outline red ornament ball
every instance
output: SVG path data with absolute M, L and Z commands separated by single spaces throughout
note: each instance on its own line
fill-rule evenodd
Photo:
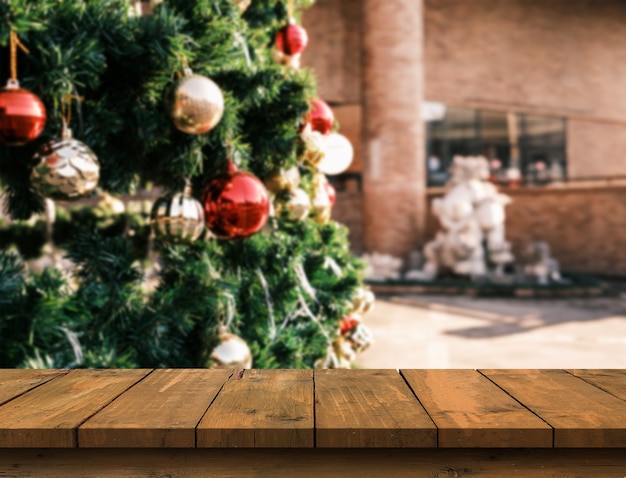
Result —
M 334 121 L 334 115 L 331 109 L 327 103 L 319 99 L 311 100 L 311 109 L 307 116 L 307 123 L 310 124 L 312 130 L 320 133 L 326 135 L 332 132 Z
M 336 200 L 336 191 L 334 187 L 330 182 L 326 181 L 325 180 L 324 186 L 328 196 L 331 206 L 333 206 Z
M 361 323 L 361 320 L 357 317 L 349 315 L 345 317 L 340 320 L 340 331 L 341 335 L 345 335 L 352 330 L 359 324 Z
M 268 192 L 260 180 L 250 173 L 239 171 L 230 163 L 228 173 L 209 182 L 205 188 L 203 198 L 206 226 L 217 238 L 228 239 L 248 237 L 262 229 L 268 219 L 270 206 L 270 200 Z
M 290 23 L 279 30 L 276 35 L 275 40 L 275 44 L 278 50 L 284 54 L 290 56 L 301 53 L 306 47 L 308 43 L 308 35 L 305 29 L 300 26 L 290 22 Z
M 45 108 L 41 100 L 35 95 L 27 90 L 20 88 L 17 83 L 10 83 L 0 91 L 0 142 L 12 146 L 21 146 L 37 138 L 44 129 L 47 117 Z

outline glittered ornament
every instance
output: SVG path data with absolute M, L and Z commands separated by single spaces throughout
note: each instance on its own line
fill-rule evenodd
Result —
M 304 144 L 304 150 L 299 159 L 303 162 L 314 168 L 322 161 L 325 155 L 325 152 L 323 148 L 324 137 L 320 132 L 311 130 L 310 125 L 307 125 L 301 133 L 301 138 Z
M 367 313 L 374 308 L 375 300 L 375 296 L 373 292 L 369 289 L 364 287 L 359 287 L 356 292 L 356 293 L 352 299 L 353 309 L 353 313 L 363 315 Z
M 38 162 L 33 169 L 30 177 L 33 187 L 44 197 L 61 200 L 74 200 L 88 195 L 97 187 L 100 174 L 100 164 L 96 156 L 90 148 L 82 142 L 72 138 L 71 130 L 65 129 L 62 139 L 51 141 L 43 145 L 35 155 L 34 160 Z
M 270 204 L 269 194 L 260 180 L 250 173 L 239 171 L 230 160 L 227 174 L 216 178 L 209 182 L 205 188 L 203 199 L 206 225 L 212 233 L 219 238 L 227 239 L 247 237 L 261 230 L 266 222 L 269 214 Z
M 277 32 L 275 39 L 275 44 L 278 51 L 288 56 L 296 55 L 302 53 L 308 43 L 308 35 L 305 29 L 295 23 L 295 19 L 291 18 L 288 25 L 286 25 Z
M 252 354 L 246 342 L 238 336 L 231 333 L 227 332 L 225 328 L 221 328 L 219 334 L 219 343 L 213 350 L 210 356 L 212 364 L 210 368 L 221 369 L 239 369 L 241 368 L 248 369 L 252 367 Z
M 331 218 L 332 206 L 325 187 L 325 177 L 320 174 L 316 174 L 314 178 L 314 183 L 312 199 L 312 207 L 311 216 L 313 220 L 319 224 L 327 224 Z
M 157 237 L 168 242 L 183 242 L 187 241 L 192 242 L 199 238 L 204 230 L 204 212 L 201 204 L 191 196 L 191 186 L 186 186 L 183 192 L 170 196 L 165 196 L 156 200 L 152 208 L 150 224 Z
M 333 128 L 334 122 L 334 115 L 331 109 L 327 103 L 320 99 L 311 100 L 311 108 L 306 117 L 306 123 L 308 123 L 313 131 L 317 131 L 324 135 L 330 134 Z
M 300 174 L 297 166 L 295 166 L 286 170 L 280 169 L 274 171 L 264 178 L 264 183 L 268 190 L 275 194 L 279 193 L 286 190 L 290 190 L 292 191 L 298 188 L 300 183 Z
M 38 137 L 44 129 L 47 117 L 45 108 L 42 102 L 36 95 L 25 89 L 20 88 L 18 81 L 9 79 L 5 87 L 0 92 L 0 142 L 12 146 L 20 146 L 32 141 Z
M 307 217 L 311 209 L 311 201 L 307 193 L 300 187 L 289 193 L 289 198 L 285 201 L 278 199 L 274 202 L 276 214 L 281 218 L 296 221 L 302 221 Z
M 359 353 L 364 351 L 371 346 L 372 343 L 374 342 L 373 335 L 370 329 L 366 326 L 363 323 L 359 322 L 343 336 L 347 341 L 350 345 L 354 353 Z
M 177 129 L 189 134 L 201 134 L 207 132 L 217 125 L 222 116 L 224 108 L 224 100 L 221 90 L 212 80 L 203 76 L 192 74 L 190 69 L 186 69 L 185 74 L 175 87 L 169 99 L 170 114 Z

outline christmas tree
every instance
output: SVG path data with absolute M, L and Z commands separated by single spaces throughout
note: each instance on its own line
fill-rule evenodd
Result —
M 341 171 L 347 148 L 337 133 L 330 108 L 317 98 L 313 73 L 298 67 L 299 53 L 306 44 L 306 32 L 291 19 L 312 1 L 167 0 L 157 5 L 151 15 L 137 15 L 133 6 L 122 0 L 14 0 L 0 3 L 1 72 L 8 86 L 0 92 L 0 181 L 8 218 L 0 234 L 0 367 L 217 367 L 291 368 L 348 366 L 354 352 L 371 341 L 357 314 L 371 306 L 372 297 L 361 284 L 362 265 L 350 254 L 346 228 L 329 219 L 333 191 L 323 174 Z M 119 207 L 116 197 L 157 190 L 150 216 Z M 54 266 L 37 271 L 27 263 L 45 251 L 66 256 Z

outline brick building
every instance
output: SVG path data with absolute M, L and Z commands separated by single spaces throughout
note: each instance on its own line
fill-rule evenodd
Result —
M 626 275 L 626 185 L 626 2 L 622 0 L 318 0 L 302 19 L 311 39 L 303 60 L 318 75 L 320 96 L 331 104 L 344 133 L 355 145 L 356 158 L 348 173 L 334 179 L 340 190 L 333 217 L 349 226 L 355 251 L 377 251 L 404 257 L 433 237 L 438 225 L 429 212 L 429 201 L 441 194 L 448 164 L 453 154 L 483 154 L 491 160 L 493 178 L 514 201 L 507 209 L 507 235 L 518 254 L 529 241 L 546 240 L 564 269 L 610 275 Z

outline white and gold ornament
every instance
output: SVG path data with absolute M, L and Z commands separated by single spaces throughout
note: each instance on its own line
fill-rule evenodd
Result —
M 366 314 L 374 308 L 375 300 L 375 296 L 373 292 L 368 288 L 363 287 L 359 287 L 356 292 L 356 293 L 352 299 L 353 310 L 352 313 L 362 315 Z
M 277 194 L 283 191 L 288 190 L 292 191 L 298 188 L 300 184 L 300 175 L 297 165 L 288 169 L 279 169 L 274 171 L 264 178 L 264 183 L 267 189 L 272 193 Z
M 187 185 L 182 193 L 179 193 L 172 196 L 165 196 L 156 200 L 152 208 L 150 224 L 157 237 L 163 240 L 171 242 L 176 242 L 185 241 L 192 242 L 198 239 L 204 230 L 204 212 L 201 204 L 191 196 L 191 186 Z
M 211 368 L 222 369 L 241 368 L 248 369 L 252 367 L 252 356 L 249 348 L 245 341 L 238 336 L 228 332 L 226 327 L 221 326 L 219 333 L 219 343 L 213 350 L 210 357 L 212 363 Z
M 30 177 L 33 187 L 44 197 L 60 200 L 74 200 L 88 195 L 96 189 L 100 175 L 100 164 L 94 152 L 84 143 L 73 138 L 70 128 L 64 128 L 62 138 L 45 143 L 34 156 L 37 163 L 32 170 Z
M 308 216 L 311 209 L 311 200 L 306 192 L 301 187 L 289 192 L 289 198 L 285 201 L 277 199 L 274 201 L 275 209 L 277 216 L 286 219 L 294 221 L 303 221 Z
M 176 128 L 183 132 L 190 134 L 200 134 L 205 133 L 215 127 L 222 117 L 224 109 L 224 99 L 221 90 L 211 79 L 200 75 L 193 74 L 190 68 L 185 68 L 184 75 L 179 81 L 169 98 L 169 111 Z

